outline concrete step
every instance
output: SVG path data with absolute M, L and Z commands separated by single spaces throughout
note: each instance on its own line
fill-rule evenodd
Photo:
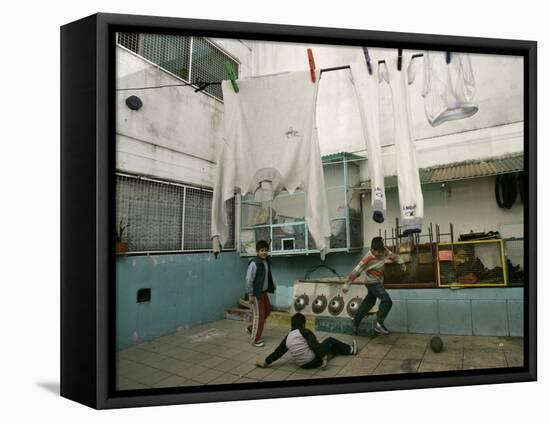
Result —
M 247 321 L 251 321 L 252 317 L 252 312 L 250 309 L 236 308 L 232 308 L 225 311 L 225 319 L 230 320 Z

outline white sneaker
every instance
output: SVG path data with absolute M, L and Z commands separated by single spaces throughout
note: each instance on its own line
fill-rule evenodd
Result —
M 390 331 L 381 324 L 377 322 L 375 327 L 374 330 L 378 333 L 385 335 L 389 335 L 390 333 Z
M 256 347 L 263 347 L 265 344 L 263 340 L 258 340 L 260 341 L 253 341 L 251 344 Z

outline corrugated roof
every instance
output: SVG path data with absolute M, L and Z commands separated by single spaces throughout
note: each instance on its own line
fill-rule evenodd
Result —
M 491 158 L 458 162 L 426 168 L 419 169 L 421 184 L 437 183 L 481 177 L 501 174 L 519 172 L 524 170 L 524 156 L 522 152 L 509 155 Z M 397 175 L 385 177 L 385 188 L 397 187 Z M 370 180 L 363 181 L 356 189 L 361 190 L 370 190 Z
M 348 160 L 358 160 L 365 159 L 365 157 L 357 155 L 352 153 L 346 152 L 338 152 L 340 153 L 336 153 L 328 155 L 322 156 L 322 162 L 324 163 L 336 161 L 341 161 L 345 159 Z

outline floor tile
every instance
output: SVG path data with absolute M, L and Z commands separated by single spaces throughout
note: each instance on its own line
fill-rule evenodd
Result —
M 381 358 L 385 357 L 392 346 L 392 344 L 369 343 L 357 354 L 361 357 L 372 358 Z
M 503 367 L 507 367 L 508 365 L 503 351 L 492 349 L 484 350 L 480 349 L 464 348 L 464 357 L 463 368 L 466 369 L 494 368 Z
M 260 380 L 262 380 L 269 375 L 275 371 L 269 368 L 261 368 L 257 367 L 251 371 L 247 373 L 246 372 L 246 377 L 249 378 Z
M 242 362 L 237 361 L 229 359 L 223 359 L 225 360 L 221 362 L 213 367 L 215 369 L 222 371 L 227 372 L 242 364 Z
M 426 349 L 426 345 L 422 346 L 418 344 L 414 344 L 409 346 L 394 344 L 390 349 L 384 358 L 384 359 L 397 360 L 401 360 L 412 359 L 421 360 L 425 353 Z
M 454 371 L 462 369 L 462 365 L 455 364 L 442 362 L 434 363 L 423 360 L 420 365 L 418 369 L 418 373 L 425 372 L 449 371 Z
M 235 383 L 239 378 L 240 380 L 240 376 L 229 373 L 224 372 L 222 375 L 217 378 L 212 380 L 213 381 L 208 382 L 209 385 L 228 384 L 230 384 Z
M 121 390 L 142 389 L 146 389 L 150 387 L 148 386 L 143 384 L 130 379 L 128 379 L 123 377 L 119 377 L 118 379 L 117 377 L 116 388 L 117 390 Z
M 265 377 L 262 379 L 265 381 L 279 381 L 284 380 L 289 377 L 292 373 L 293 372 L 282 370 L 274 370 L 269 374 Z
M 206 384 L 220 377 L 224 374 L 224 372 L 217 370 L 213 369 L 209 369 L 203 372 L 202 372 L 190 378 L 193 380 L 202 383 Z
M 419 347 L 426 347 L 433 335 L 421 334 L 401 334 L 395 341 L 393 344 L 394 346 Z
M 387 374 L 415 373 L 419 366 L 421 360 L 397 360 L 383 359 L 376 368 L 373 373 L 374 375 Z
M 521 352 L 507 351 L 505 349 L 504 353 L 508 367 L 522 367 L 524 364 L 524 354 L 522 350 Z
M 178 375 L 187 379 L 192 379 L 196 376 L 205 371 L 210 370 L 207 368 L 202 366 L 196 365 L 192 365 L 194 366 L 189 367 L 178 372 L 177 375 Z
M 252 364 L 247 363 L 243 363 L 238 366 L 228 371 L 231 373 L 243 377 L 248 373 L 253 370 L 256 369 L 256 366 Z
M 172 375 L 156 383 L 151 385 L 153 388 L 172 387 L 182 386 L 187 380 L 187 379 L 174 375 Z
M 285 380 L 304 380 L 309 379 L 314 375 L 312 374 L 308 374 L 293 372 L 295 373 L 291 373 Z

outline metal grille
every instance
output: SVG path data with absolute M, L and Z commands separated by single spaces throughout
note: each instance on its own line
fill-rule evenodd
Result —
M 182 206 L 184 191 L 183 187 L 123 176 L 117 176 L 116 210 L 117 222 L 123 221 L 127 223 L 126 237 L 121 240 L 128 243 L 128 251 L 148 251 L 177 250 L 181 249 Z
M 204 38 L 193 37 L 191 80 L 193 81 L 218 82 L 228 78 L 224 68 L 224 63 L 228 62 L 237 76 L 238 74 L 238 63 L 218 48 Z M 210 85 L 204 90 L 217 98 L 223 99 L 221 85 Z
M 183 79 L 189 82 L 189 66 L 191 37 L 159 34 L 118 33 L 118 43 L 132 51 Z
M 506 284 L 504 269 L 505 264 L 503 261 L 502 240 L 494 241 L 482 241 L 462 242 L 451 244 L 438 244 L 439 286 L 454 286 L 452 285 L 465 286 L 478 285 L 485 286 L 501 286 Z
M 160 34 L 141 34 L 143 41 L 143 52 L 140 54 L 147 59 L 183 79 L 189 82 L 189 60 L 191 37 Z
M 127 226 L 123 234 L 122 241 L 128 243 L 128 251 L 176 251 L 211 250 L 211 219 L 212 191 L 185 186 L 142 179 L 130 176 L 117 175 L 116 209 L 117 227 L 122 220 L 123 226 Z M 224 249 L 235 249 L 235 199 L 227 201 L 229 234 Z M 182 221 L 184 227 L 182 240 Z
M 212 244 L 211 239 L 211 213 L 213 193 L 205 190 L 190 188 L 186 188 L 184 224 L 184 237 L 183 250 L 194 250 L 211 249 Z M 234 199 L 227 202 L 228 216 L 228 228 L 234 228 Z M 234 248 L 234 230 L 230 229 L 227 241 L 223 249 L 230 249 Z
M 119 44 L 136 53 L 136 54 L 140 54 L 139 44 L 140 34 L 134 33 L 117 33 L 117 40 L 118 44 Z
M 118 43 L 132 51 L 183 79 L 191 83 L 200 82 L 219 82 L 227 78 L 224 66 L 224 62 L 229 62 L 234 72 L 238 75 L 239 64 L 216 46 L 204 38 L 161 34 L 118 33 Z M 204 91 L 221 100 L 223 99 L 221 85 L 217 84 L 208 86 Z
M 191 249 L 209 249 L 211 244 L 210 238 L 211 216 L 212 193 L 198 189 L 186 188 L 184 227 L 184 250 Z

